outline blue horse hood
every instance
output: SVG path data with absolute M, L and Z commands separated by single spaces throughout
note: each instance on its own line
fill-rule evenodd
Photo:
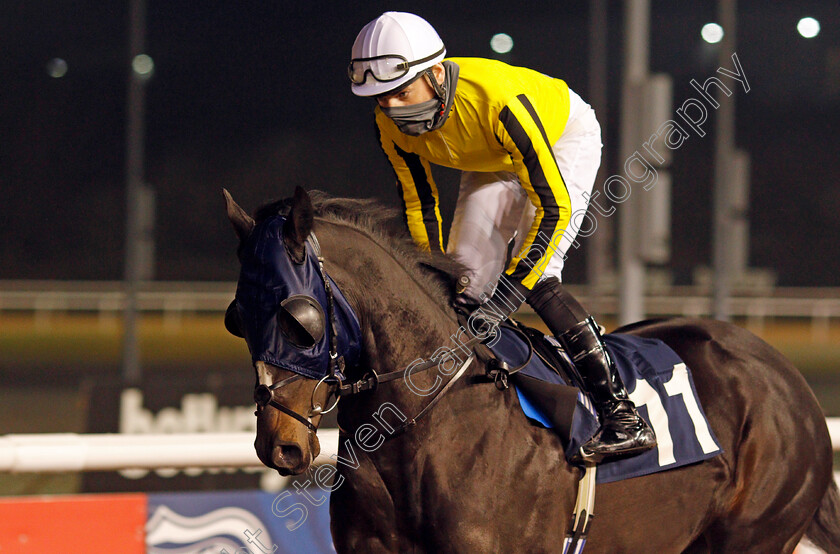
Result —
M 324 282 L 318 267 L 317 254 L 310 241 L 306 240 L 304 261 L 300 264 L 293 262 L 285 247 L 283 237 L 284 216 L 277 215 L 260 222 L 241 244 L 239 254 L 242 265 L 236 293 L 236 298 L 246 340 L 254 362 L 262 361 L 313 379 L 320 379 L 328 375 L 330 366 L 329 339 L 331 333 Z M 279 327 L 276 316 L 281 307 L 281 301 L 295 295 L 310 296 L 320 306 L 326 322 L 326 331 L 318 342 L 308 348 L 301 347 L 288 340 Z M 328 275 L 334 300 L 335 324 L 339 356 L 343 356 L 346 364 L 350 366 L 358 365 L 361 348 L 361 333 L 358 318 L 337 286 Z

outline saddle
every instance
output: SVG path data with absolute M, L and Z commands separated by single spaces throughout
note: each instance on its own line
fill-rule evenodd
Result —
M 659 447 L 634 457 L 617 459 L 599 464 L 598 483 L 610 482 L 675 468 L 719 455 L 721 449 L 700 406 L 689 368 L 673 350 L 660 340 L 614 333 L 604 335 L 604 342 L 641 416 L 655 429 L 659 443 Z M 592 437 L 599 428 L 597 414 L 590 400 L 579 385 L 580 378 L 571 359 L 556 339 L 516 321 L 508 321 L 499 326 L 496 336 L 486 341 L 477 351 L 477 355 L 486 362 L 487 375 L 501 390 L 513 386 L 523 412 L 532 424 L 551 429 L 558 434 L 563 444 L 566 458 L 570 460 L 579 447 Z
M 566 458 L 570 459 L 580 446 L 598 430 L 599 425 L 596 412 L 587 395 L 582 392 L 581 379 L 571 358 L 555 338 L 527 325 L 512 319 L 500 324 L 496 338 L 487 341 L 486 352 L 477 351 L 478 357 L 486 360 L 487 376 L 495 382 L 497 388 L 503 390 L 512 385 L 518 395 L 523 412 L 528 418 L 544 427 L 552 429 L 559 435 L 565 447 Z

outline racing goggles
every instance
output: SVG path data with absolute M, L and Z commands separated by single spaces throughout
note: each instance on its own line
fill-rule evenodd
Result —
M 445 52 L 445 47 L 429 56 L 410 62 L 403 56 L 394 54 L 352 59 L 348 67 L 348 76 L 353 84 L 363 84 L 366 80 L 366 75 L 370 74 L 377 82 L 389 82 L 394 81 L 406 75 L 411 67 L 428 62 L 441 55 Z

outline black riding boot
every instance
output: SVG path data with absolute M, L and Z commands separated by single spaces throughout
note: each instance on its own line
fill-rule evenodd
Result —
M 592 318 L 562 286 L 556 278 L 548 278 L 537 284 L 529 297 L 528 302 L 543 320 L 572 358 L 583 381 L 582 385 L 591 396 L 602 426 L 594 437 L 580 448 L 579 461 L 599 462 L 605 458 L 638 454 L 656 446 L 656 438 L 651 428 L 638 414 L 602 341 L 598 327 Z

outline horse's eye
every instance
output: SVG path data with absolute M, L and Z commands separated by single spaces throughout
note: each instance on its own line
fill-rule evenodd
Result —
M 325 332 L 325 318 L 320 304 L 314 299 L 308 296 L 296 295 L 283 300 L 277 314 L 277 322 L 286 339 L 294 345 L 301 348 L 311 348 L 320 342 Z
M 241 315 L 238 308 L 238 304 L 236 300 L 233 300 L 228 307 L 225 314 L 224 323 L 226 329 L 233 335 L 242 338 L 244 338 L 243 328 Z

